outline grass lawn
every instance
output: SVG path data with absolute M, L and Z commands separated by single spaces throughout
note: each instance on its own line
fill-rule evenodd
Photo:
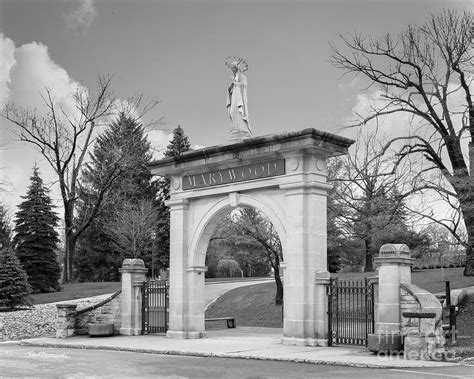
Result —
M 57 292 L 34 294 L 32 296 L 34 304 L 42 304 L 83 298 L 106 294 L 113 293 L 122 288 L 120 282 L 97 282 L 95 283 L 80 283 L 64 284 L 61 291 Z
M 282 307 L 274 304 L 275 289 L 275 282 L 268 283 L 237 288 L 226 293 L 208 308 L 206 312 L 206 317 L 209 318 L 231 316 L 235 317 L 237 325 L 244 326 L 253 326 L 282 327 Z M 474 285 L 474 277 L 466 277 L 462 275 L 463 268 L 452 268 L 442 270 L 438 269 L 422 270 L 412 273 L 412 282 L 418 286 L 431 292 L 443 292 L 445 288 L 444 280 L 450 280 L 451 284 L 451 289 L 460 288 Z M 366 276 L 371 277 L 375 277 L 375 272 L 367 273 L 338 273 L 332 275 L 344 279 L 359 279 Z M 215 327 L 210 323 L 208 324 L 210 328 Z
M 276 288 L 274 282 L 262 284 L 247 286 L 234 289 L 226 293 L 210 306 L 206 312 L 205 317 L 209 318 L 230 316 L 235 317 L 237 326 L 276 327 L 282 327 L 282 305 L 276 305 L 274 300 Z M 206 322 L 206 328 L 223 327 L 224 323 L 220 321 L 216 326 L 214 322 Z

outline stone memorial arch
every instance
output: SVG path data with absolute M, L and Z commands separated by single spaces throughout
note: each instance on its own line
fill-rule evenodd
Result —
M 273 223 L 279 235 L 283 249 L 284 321 L 282 342 L 288 344 L 327 346 L 327 299 L 326 288 L 329 278 L 327 267 L 326 196 L 330 187 L 327 183 L 326 158 L 343 154 L 354 141 L 310 128 L 300 131 L 247 139 L 241 142 L 188 152 L 181 156 L 163 159 L 152 163 L 151 168 L 154 175 L 170 177 L 171 187 L 170 198 L 167 204 L 170 209 L 170 303 L 168 338 L 200 338 L 205 334 L 204 315 L 204 289 L 205 257 L 209 241 L 216 226 L 225 215 L 237 207 L 248 206 L 257 208 Z

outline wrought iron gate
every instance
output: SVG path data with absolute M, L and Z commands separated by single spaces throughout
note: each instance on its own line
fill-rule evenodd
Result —
M 142 334 L 157 333 L 162 333 L 168 330 L 169 291 L 169 286 L 166 280 L 148 280 L 142 287 Z
M 337 278 L 331 278 L 328 290 L 328 303 L 329 346 L 342 344 L 347 345 L 358 345 L 367 346 L 367 336 L 374 332 L 374 282 L 368 278 L 357 280 L 341 280 Z

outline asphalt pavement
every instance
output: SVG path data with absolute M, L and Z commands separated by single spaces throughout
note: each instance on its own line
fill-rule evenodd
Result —
M 103 351 L 79 349 L 34 347 L 28 346 L 4 345 L 0 344 L 0 377 L 78 378 L 226 378 L 385 378 L 389 379 L 404 378 L 416 379 L 431 378 L 468 378 L 472 373 L 472 367 L 460 366 L 431 369 L 424 368 L 414 369 L 384 369 L 349 367 L 302 363 L 199 357 L 178 356 L 116 351 Z

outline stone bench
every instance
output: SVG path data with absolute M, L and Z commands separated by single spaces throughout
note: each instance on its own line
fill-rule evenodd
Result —
M 221 317 L 219 318 L 211 318 L 205 319 L 206 322 L 219 321 L 226 321 L 227 325 L 227 328 L 236 328 L 235 319 L 234 317 Z

